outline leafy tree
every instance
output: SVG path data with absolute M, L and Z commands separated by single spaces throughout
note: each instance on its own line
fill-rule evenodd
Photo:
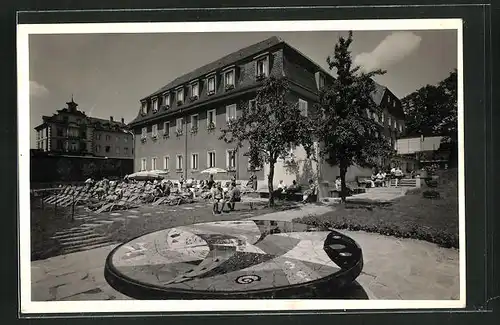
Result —
M 338 165 L 340 170 L 342 202 L 345 202 L 347 191 L 345 177 L 348 168 L 355 164 L 362 166 L 375 166 L 379 164 L 381 158 L 390 156 L 393 152 L 389 142 L 384 136 L 376 136 L 382 127 L 374 122 L 371 118 L 372 113 L 380 113 L 380 109 L 373 100 L 372 94 L 375 89 L 374 76 L 384 74 L 386 71 L 378 70 L 367 72 L 361 72 L 360 67 L 354 66 L 349 48 L 352 41 L 352 32 L 349 32 L 348 38 L 340 37 L 335 47 L 333 57 L 328 56 L 327 61 L 330 69 L 336 72 L 337 77 L 320 90 L 319 101 L 316 112 L 315 121 L 317 137 L 320 142 L 320 156 L 331 165 Z
M 249 157 L 251 166 L 261 167 L 265 164 L 269 164 L 268 184 L 269 194 L 269 207 L 274 205 L 273 189 L 274 171 L 275 165 L 278 159 L 285 159 L 290 153 L 291 147 L 303 145 L 309 158 L 313 155 L 313 145 L 310 119 L 302 115 L 297 102 L 289 99 L 290 91 L 288 81 L 285 77 L 272 77 L 267 78 L 262 87 L 257 92 L 254 105 L 250 107 L 242 102 L 243 107 L 242 114 L 230 122 L 225 129 L 221 129 L 222 135 L 219 137 L 227 143 L 234 143 L 237 148 L 248 147 L 248 151 L 243 154 Z
M 436 85 L 427 85 L 408 95 L 402 101 L 406 116 L 406 136 L 444 136 L 443 141 L 448 144 L 451 151 L 451 159 L 450 163 L 454 165 L 457 159 L 458 137 L 458 133 L 457 129 L 458 125 L 457 120 L 458 116 L 457 109 L 458 104 L 457 99 L 457 72 L 456 70 L 448 74 L 450 75 Z

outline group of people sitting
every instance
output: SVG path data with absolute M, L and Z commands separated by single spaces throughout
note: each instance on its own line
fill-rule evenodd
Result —
M 213 202 L 213 214 L 219 214 L 223 212 L 227 212 L 234 211 L 236 202 L 241 202 L 241 194 L 240 189 L 236 186 L 236 182 L 232 181 L 229 186 L 226 192 L 222 187 L 222 183 L 218 182 L 211 188 L 210 192 L 210 196 Z M 224 209 L 227 204 L 229 211 L 225 211 Z
M 295 195 L 301 191 L 301 186 L 294 179 L 289 187 L 284 184 L 283 180 L 280 180 L 277 189 L 273 191 L 273 196 L 280 199 L 291 199 Z M 313 179 L 309 179 L 309 186 L 302 194 L 302 202 L 305 204 L 313 201 L 317 196 L 317 186 Z
M 371 177 L 371 187 L 386 187 L 390 186 L 391 179 L 395 179 L 395 186 L 398 186 L 399 181 L 404 177 L 404 174 L 399 166 L 395 166 L 390 169 L 389 173 L 380 168 L 374 171 Z

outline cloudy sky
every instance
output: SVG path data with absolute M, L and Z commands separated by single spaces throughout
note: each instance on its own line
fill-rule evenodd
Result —
M 29 39 L 30 77 L 30 127 L 40 124 L 42 115 L 51 115 L 58 109 L 63 108 L 72 95 L 82 111 L 92 116 L 106 118 L 112 116 L 117 120 L 123 117 L 127 123 L 134 119 L 139 109 L 139 100 L 181 75 L 239 49 L 273 36 L 278 36 L 327 70 L 326 57 L 333 53 L 334 45 L 339 36 L 348 34 L 343 32 L 324 31 L 324 32 L 220 33 L 113 34 L 31 35 Z M 355 62 L 367 69 L 380 68 L 387 70 L 385 75 L 377 77 L 378 82 L 388 87 L 399 99 L 427 84 L 434 84 L 445 78 L 457 65 L 457 32 L 452 30 L 432 31 L 358 31 L 353 33 L 354 41 L 351 48 Z M 31 131 L 31 146 L 35 147 L 35 132 Z

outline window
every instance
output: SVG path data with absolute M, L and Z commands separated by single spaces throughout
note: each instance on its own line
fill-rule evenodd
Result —
M 106 135 L 106 141 L 110 141 L 111 140 L 111 136 L 110 135 Z
M 199 97 L 199 86 L 198 82 L 191 84 L 191 97 L 194 99 Z
M 95 149 L 96 153 L 99 153 L 101 149 L 101 146 L 100 145 L 96 145 Z M 61 149 L 62 147 L 62 142 L 58 141 L 57 145 L 57 149 Z
M 395 108 L 397 103 L 395 102 L 397 101 L 393 100 L 393 107 Z
M 236 166 L 236 151 L 233 149 L 228 149 L 226 152 L 226 166 L 228 170 L 235 170 Z
M 403 125 L 401 122 L 399 125 L 399 131 L 402 132 L 403 132 Z
M 147 160 L 146 158 L 142 158 L 141 161 L 141 171 L 143 171 L 147 170 Z
M 397 130 L 397 122 L 394 118 L 393 123 L 393 128 Z
M 182 88 L 177 90 L 177 101 L 178 105 L 180 103 L 181 105 L 184 101 L 184 90 Z
M 176 132 L 179 136 L 180 135 L 183 133 L 183 120 L 182 118 L 178 118 L 176 121 Z
M 171 94 L 168 93 L 164 94 L 163 101 L 164 105 L 168 107 L 170 107 L 171 103 L 170 102 L 170 95 Z
M 303 116 L 307 117 L 308 113 L 308 102 L 304 100 L 300 99 L 299 100 L 299 106 L 300 114 Z
M 57 132 L 56 130 L 57 137 L 58 136 L 62 137 L 63 136 L 63 132 L 62 128 L 57 128 Z
M 147 102 L 142 102 L 141 111 L 141 113 L 145 115 L 146 113 L 147 115 Z
M 256 65 L 256 71 L 257 77 L 267 77 L 268 75 L 268 61 L 267 57 L 265 57 L 257 60 Z
M 156 98 L 155 97 L 152 101 L 153 108 L 153 112 L 157 112 L 158 110 L 158 99 Z
M 366 108 L 366 110 L 367 118 L 370 119 L 371 117 L 370 109 L 368 108 Z
M 141 138 L 144 139 L 147 137 L 147 127 L 143 127 L 142 129 Z
M 101 140 L 101 134 L 97 133 L 99 134 L 96 134 L 96 140 Z
M 194 132 L 192 133 L 197 132 L 198 128 L 198 114 L 194 114 L 196 115 L 191 115 L 191 131 Z
M 124 136 L 124 142 L 127 143 L 128 141 L 128 136 Z
M 119 138 L 120 140 L 119 136 L 116 136 L 115 141 L 118 142 L 119 142 Z
M 207 128 L 210 129 L 208 130 L 215 129 L 216 123 L 216 110 L 211 110 L 207 111 Z
M 69 121 L 68 116 L 63 116 L 63 121 L 66 123 L 68 123 L 68 119 Z
M 385 121 L 385 114 L 382 112 L 380 116 L 381 123 L 384 123 Z
M 191 169 L 194 170 L 198 170 L 199 162 L 199 157 L 197 153 L 193 153 L 191 156 Z
M 389 128 L 390 127 L 392 122 L 391 121 L 391 116 L 388 116 L 387 118 Z
M 183 168 L 183 156 L 179 154 L 177 155 L 176 168 L 178 170 L 182 170 Z
M 249 109 L 249 113 L 253 113 L 256 107 L 256 101 L 257 100 L 253 99 L 249 101 L 249 106 L 248 104 Z
M 169 137 L 170 135 L 170 122 L 165 122 L 164 125 L 164 135 L 165 137 Z
M 169 168 L 169 156 L 165 156 L 163 160 L 163 166 L 164 170 L 168 170 Z
M 235 73 L 233 68 L 232 70 L 226 71 L 224 74 L 224 78 L 225 88 L 228 89 L 234 88 L 234 77 Z
M 106 146 L 105 148 L 105 152 L 108 153 L 111 151 L 111 147 L 110 146 Z
M 207 82 L 207 91 L 208 95 L 214 94 L 216 90 L 216 80 L 215 75 L 208 77 Z
M 207 152 L 207 167 L 210 168 L 215 167 L 216 161 L 216 155 L 215 151 L 211 151 Z
M 116 154 L 120 154 L 120 148 L 118 147 L 117 146 L 115 150 Z
M 157 158 L 155 157 L 154 156 L 151 160 L 151 170 L 155 170 L 157 169 L 156 166 Z
M 319 89 L 323 88 L 325 85 L 325 76 L 321 73 L 319 73 Z
M 128 147 L 124 147 L 124 154 L 127 155 L 128 155 L 129 151 L 128 153 Z
M 378 116 L 376 112 L 373 112 L 372 116 L 374 121 L 378 123 L 379 119 L 378 120 Z
M 153 138 L 157 138 L 158 134 L 158 126 L 159 125 L 156 124 L 152 125 L 152 136 Z
M 233 120 L 236 119 L 236 104 L 234 104 L 226 106 L 226 119 L 228 122 Z

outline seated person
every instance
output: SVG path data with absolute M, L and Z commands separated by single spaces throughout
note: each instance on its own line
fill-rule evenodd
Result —
M 310 202 L 312 199 L 317 193 L 317 189 L 316 185 L 312 179 L 310 179 L 309 182 L 309 188 L 304 192 L 303 197 L 303 202 L 304 204 Z
M 384 180 L 385 178 L 380 171 L 377 174 L 374 182 L 375 186 L 379 187 L 383 186 Z
M 230 191 L 229 189 L 227 200 L 227 204 L 230 210 L 230 211 L 234 211 L 236 201 L 237 202 L 241 202 L 241 193 L 235 182 L 233 182 L 230 186 Z M 222 211 L 224 207 L 224 202 L 222 207 Z
M 213 202 L 213 213 L 216 214 L 220 214 L 222 210 L 219 210 L 219 202 L 223 201 L 224 197 L 224 193 L 220 182 L 218 182 L 211 190 L 211 195 Z
M 273 195 L 278 198 L 281 198 L 281 195 L 285 192 L 286 188 L 286 187 L 283 182 L 283 180 L 280 180 L 278 186 L 273 192 L 274 192 Z
M 336 190 L 340 192 L 341 190 L 341 177 L 339 176 L 337 176 L 335 182 L 335 184 Z

